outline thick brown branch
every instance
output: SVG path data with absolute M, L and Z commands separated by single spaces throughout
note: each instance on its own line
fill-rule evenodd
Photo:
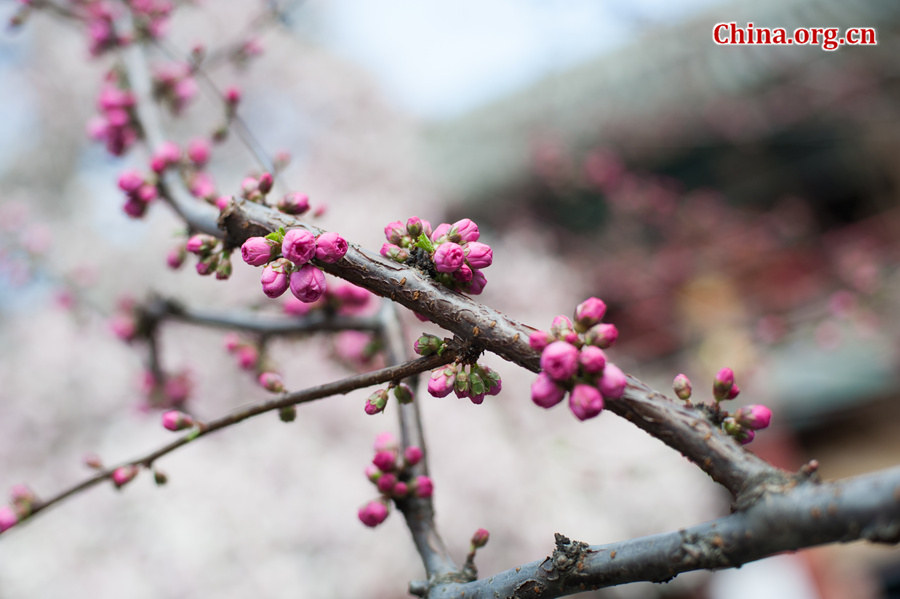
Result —
M 831 483 L 804 482 L 782 493 L 773 493 L 746 509 L 716 520 L 681 530 L 599 546 L 574 543 L 558 534 L 556 549 L 551 556 L 475 582 L 432 586 L 427 599 L 493 599 L 497 597 L 521 599 L 545 599 L 637 581 L 664 582 L 686 571 L 735 567 L 777 553 L 820 544 L 864 539 L 873 542 L 900 543 L 900 467 L 873 474 Z
M 534 329 L 513 320 L 493 309 L 438 284 L 418 271 L 393 262 L 353 245 L 343 259 L 333 264 L 319 264 L 324 270 L 401 304 L 425 316 L 460 337 L 532 371 L 539 371 L 539 354 L 528 345 L 528 336 Z M 684 406 L 655 391 L 631 376 L 625 395 L 621 400 L 608 402 L 608 408 L 682 453 L 730 491 L 741 502 L 752 500 L 763 490 L 791 482 L 788 475 L 742 449 L 735 441 L 720 431 L 698 411 Z M 304 227 L 318 233 L 319 229 L 301 223 L 292 217 L 260 205 L 244 202 L 232 206 L 222 214 L 221 223 L 226 233 L 226 243 L 237 246 L 250 236 L 263 235 L 280 227 Z

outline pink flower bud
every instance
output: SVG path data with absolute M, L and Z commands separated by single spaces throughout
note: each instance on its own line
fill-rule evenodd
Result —
M 479 548 L 484 547 L 488 543 L 489 539 L 489 531 L 483 528 L 479 528 L 473 535 L 470 542 L 473 548 Z
M 417 497 L 424 498 L 430 498 L 433 494 L 433 483 L 429 476 L 420 475 L 416 477 L 414 483 L 414 491 Z
M 230 105 L 234 106 L 238 104 L 241 99 L 241 90 L 235 86 L 231 86 L 225 90 L 224 97 L 225 101 Z
M 554 318 L 551 324 L 550 333 L 551 336 L 557 339 L 565 339 L 567 335 L 574 332 L 574 327 L 570 319 L 562 314 Z
M 384 450 L 380 451 L 377 451 L 372 461 L 373 464 L 383 472 L 390 472 L 395 470 L 397 455 L 395 451 L 391 450 Z
M 470 295 L 478 295 L 482 292 L 487 283 L 486 278 L 482 271 L 476 269 L 472 271 L 473 276 L 471 281 L 470 281 L 465 289 Z
M 395 498 L 401 498 L 405 497 L 408 493 L 409 489 L 407 484 L 403 482 L 397 482 L 394 486 L 391 492 L 391 496 Z
M 385 408 L 388 400 L 388 394 L 386 389 L 379 389 L 372 393 L 367 399 L 365 406 L 365 410 L 367 414 L 372 415 L 382 412 Z
M 128 170 L 120 174 L 118 181 L 118 185 L 121 190 L 127 193 L 135 193 L 144 183 L 144 178 L 137 170 Z
M 606 312 L 607 306 L 603 301 L 595 297 L 591 297 L 586 300 L 577 306 L 575 312 L 575 320 L 582 330 L 586 330 L 601 321 Z
M 713 395 L 717 402 L 728 398 L 734 384 L 734 374 L 732 369 L 727 367 L 722 369 L 715 375 L 713 386 Z
M 211 147 L 209 141 L 203 138 L 193 139 L 188 145 L 187 154 L 189 159 L 197 166 L 203 166 L 208 162 L 211 152 Z
M 464 263 L 459 267 L 460 268 L 452 273 L 453 279 L 459 283 L 463 284 L 464 287 L 471 282 L 474 277 L 474 272 L 471 267 Z
M 595 325 L 588 330 L 584 338 L 586 343 L 605 349 L 613 345 L 618 337 L 618 331 L 615 325 L 607 323 L 601 323 Z
M 183 244 L 173 248 L 167 253 L 166 260 L 168 266 L 173 269 L 177 269 L 181 267 L 185 261 L 187 253 Z
M 274 182 L 272 174 L 265 171 L 259 178 L 257 188 L 259 192 L 265 195 L 272 189 Z
M 223 344 L 226 349 L 229 353 L 236 351 L 240 345 L 240 337 L 236 333 L 230 332 L 225 335 L 223 339 Z
M 406 233 L 414 239 L 417 239 L 422 234 L 430 237 L 431 231 L 431 226 L 429 222 L 416 216 L 413 216 L 408 219 L 406 223 Z
M 431 235 L 431 239 L 436 243 L 442 243 L 447 241 L 447 237 L 451 229 L 451 225 L 446 223 L 442 223 L 435 228 Z
M 409 251 L 394 244 L 384 243 L 380 251 L 381 255 L 394 261 L 402 263 L 406 261 L 410 256 Z
M 101 458 L 96 454 L 92 453 L 88 453 L 83 456 L 82 460 L 83 464 L 89 468 L 98 470 L 103 468 L 103 464 Z
M 733 384 L 727 395 L 726 399 L 730 399 L 728 400 L 735 399 L 740 393 L 740 389 L 738 385 L 737 384 Z
M 404 452 L 404 460 L 408 466 L 413 466 L 420 462 L 424 455 L 424 454 L 421 448 L 417 446 L 408 446 Z
M 756 430 L 767 428 L 770 424 L 772 413 L 770 409 L 763 405 L 753 404 L 741 408 L 735 413 L 735 418 L 741 426 Z
M 338 261 L 345 255 L 348 250 L 348 244 L 345 239 L 336 233 L 332 232 L 328 232 L 320 235 L 316 238 L 316 248 L 315 255 L 318 260 L 328 263 L 333 263 Z
M 0 507 L 0 533 L 4 532 L 14 526 L 18 523 L 18 516 L 16 513 L 11 507 L 5 505 Z
M 129 196 L 123 205 L 123 210 L 130 218 L 139 218 L 143 217 L 147 209 L 147 204 L 144 202 L 133 196 Z
M 579 353 L 578 360 L 585 372 L 591 374 L 596 374 L 603 371 L 607 361 L 606 356 L 602 349 L 595 346 L 586 345 L 582 347 Z
M 319 299 L 324 293 L 326 289 L 326 283 L 323 272 L 316 267 L 310 264 L 306 264 L 297 271 L 293 272 L 290 276 L 290 288 L 293 295 L 302 302 L 310 303 Z
M 259 359 L 258 350 L 253 346 L 242 346 L 237 349 L 238 365 L 245 370 L 254 370 Z
M 406 227 L 401 221 L 394 221 L 385 226 L 384 230 L 385 236 L 389 244 L 398 245 L 400 244 L 402 239 L 406 236 L 407 232 Z
M 540 330 L 532 332 L 529 336 L 529 346 L 538 351 L 543 351 L 552 340 L 548 332 Z
M 569 407 L 578 419 L 582 421 L 595 417 L 601 412 L 604 406 L 603 402 L 603 398 L 599 390 L 595 387 L 585 384 L 576 384 L 569 396 Z
M 194 421 L 189 415 L 177 410 L 170 410 L 162 413 L 162 423 L 165 428 L 171 431 L 180 431 L 191 427 L 194 425 Z
M 134 317 L 130 314 L 117 314 L 110 320 L 110 327 L 115 335 L 120 339 L 127 342 L 135 339 L 137 332 L 137 328 Z
M 298 215 L 305 213 L 310 208 L 308 195 L 297 192 L 292 192 L 287 194 L 278 202 L 277 207 L 279 210 L 287 214 Z
M 385 494 L 390 494 L 397 482 L 397 476 L 391 473 L 386 473 L 388 474 L 384 474 L 378 479 L 376 484 L 379 491 Z
M 272 372 L 262 372 L 258 378 L 259 384 L 265 389 L 274 393 L 282 393 L 285 389 L 282 378 L 278 373 Z
M 549 376 L 557 381 L 567 381 L 577 372 L 578 366 L 578 357 L 579 353 L 576 347 L 564 341 L 555 341 L 549 345 L 543 350 L 540 361 L 542 370 Z
M 597 384 L 600 391 L 605 398 L 610 399 L 617 399 L 621 398 L 627 385 L 627 377 L 615 364 L 607 363 L 602 375 Z
M 442 367 L 432 372 L 427 388 L 428 392 L 435 397 L 444 397 L 451 393 L 454 389 L 456 378 L 456 369 L 453 367 Z
M 678 374 L 673 381 L 673 389 L 676 395 L 679 399 L 686 400 L 690 399 L 692 392 L 692 387 L 691 382 L 685 374 Z
M 477 225 L 471 220 L 467 218 L 464 218 L 454 223 L 452 228 L 463 242 L 474 242 L 478 240 L 479 236 L 479 230 Z
M 283 267 L 276 267 L 275 263 L 264 266 L 261 276 L 261 282 L 264 294 L 270 298 L 276 298 L 282 296 L 289 286 L 289 281 Z
M 362 523 L 369 527 L 375 527 L 382 523 L 388 516 L 388 507 L 384 502 L 377 500 L 373 500 L 360 509 L 358 513 L 358 517 Z
M 133 465 L 125 465 L 114 470 L 111 476 L 113 482 L 116 487 L 120 488 L 135 478 L 139 470 L 137 466 Z
M 377 467 L 372 464 L 368 464 L 364 469 L 364 473 L 368 480 L 372 482 L 376 482 L 383 474 Z
M 531 388 L 531 393 L 532 401 L 539 406 L 549 408 L 559 403 L 565 397 L 565 389 L 557 385 L 549 376 L 544 373 L 539 373 Z
M 436 270 L 443 273 L 450 273 L 456 271 L 464 262 L 465 258 L 463 248 L 458 244 L 451 242 L 446 242 L 439 245 L 435 251 L 433 257 Z
M 186 250 L 191 253 L 198 255 L 204 255 L 210 251 L 215 247 L 217 240 L 212 236 L 204 234 L 195 234 L 189 238 L 186 244 Z
M 492 261 L 492 249 L 486 244 L 472 241 L 466 244 L 465 249 L 466 258 L 469 264 L 472 268 L 479 269 L 485 268 L 491 265 Z
M 284 239 L 282 243 L 282 256 L 298 265 L 304 265 L 315 256 L 316 250 L 316 239 L 314 234 L 304 229 L 291 229 L 285 233 Z
M 396 451 L 399 449 L 399 445 L 394 435 L 390 432 L 386 431 L 378 434 L 373 445 L 373 449 L 376 453 L 382 451 Z
M 251 237 L 241 245 L 241 257 L 245 262 L 251 266 L 261 266 L 269 261 L 274 257 L 275 251 L 275 244 L 264 237 Z

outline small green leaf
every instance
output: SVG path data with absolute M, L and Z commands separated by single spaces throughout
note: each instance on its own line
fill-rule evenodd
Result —
M 429 237 L 423 233 L 417 238 L 415 245 L 420 248 L 431 254 L 435 251 L 435 247 L 433 243 Z

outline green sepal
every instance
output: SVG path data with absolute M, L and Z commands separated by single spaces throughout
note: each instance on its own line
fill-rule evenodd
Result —
M 283 241 L 286 233 L 284 227 L 279 227 L 279 229 L 265 236 L 265 239 L 272 241 L 280 245 Z

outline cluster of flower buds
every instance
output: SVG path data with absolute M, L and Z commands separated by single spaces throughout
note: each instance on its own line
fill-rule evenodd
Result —
M 424 455 L 422 449 L 416 446 L 409 446 L 401 454 L 399 445 L 391 433 L 382 433 L 376 437 L 374 448 L 375 454 L 371 463 L 365 470 L 366 477 L 379 489 L 380 497 L 369 502 L 359 509 L 358 517 L 366 526 L 374 527 L 380 524 L 388 517 L 390 501 L 412 497 L 429 498 L 433 493 L 433 483 L 429 477 L 423 475 L 413 476 L 412 467 L 419 463 Z
M 185 246 L 186 251 L 198 256 L 196 267 L 197 274 L 208 275 L 215 273 L 216 278 L 220 280 L 228 279 L 232 274 L 231 251 L 222 249 L 219 241 L 216 237 L 206 234 L 199 233 L 190 237 Z
M 174 115 L 180 114 L 198 92 L 198 87 L 190 64 L 183 62 L 174 62 L 155 65 L 152 76 L 153 92 L 155 98 L 165 104 Z
M 131 169 L 124 172 L 119 176 L 118 183 L 119 188 L 126 194 L 126 201 L 123 207 L 124 212 L 129 216 L 133 218 L 140 218 L 144 216 L 149 205 L 158 195 L 156 184 L 148 180 L 136 170 Z
M 23 484 L 17 484 L 12 487 L 10 493 L 10 505 L 0 506 L 0 532 L 3 532 L 14 526 L 20 521 L 30 516 L 34 508 L 38 501 L 36 496 L 32 490 L 27 486 Z
M 418 217 L 411 217 L 404 223 L 397 221 L 389 223 L 385 228 L 386 243 L 381 247 L 381 254 L 389 259 L 417 267 L 447 287 L 475 295 L 480 294 L 486 285 L 486 278 L 481 270 L 492 264 L 492 249 L 487 245 L 478 241 L 480 235 L 478 227 L 472 220 L 466 218 L 452 224 L 442 223 L 433 230 L 429 222 Z
M 271 191 L 274 184 L 274 179 L 272 174 L 267 171 L 256 177 L 252 176 L 248 176 L 244 178 L 241 184 L 241 197 L 249 201 L 261 203 L 269 192 Z
M 116 156 L 121 156 L 137 141 L 138 135 L 134 113 L 135 97 L 130 91 L 121 88 L 108 81 L 102 88 L 97 103 L 100 114 L 92 118 L 88 124 L 88 133 L 92 140 L 104 142 L 108 152 Z
M 193 387 L 190 374 L 186 369 L 175 374 L 163 373 L 159 376 L 148 370 L 141 375 L 140 382 L 140 387 L 145 399 L 142 409 L 166 409 L 182 407 L 189 398 Z
M 370 415 L 378 414 L 384 411 L 392 391 L 392 393 L 399 403 L 404 404 L 412 403 L 414 399 L 412 388 L 407 383 L 401 383 L 396 385 L 392 385 L 387 388 L 379 389 L 374 392 L 367 398 L 365 406 L 365 412 Z
M 227 351 L 235 356 L 239 365 L 243 370 L 252 371 L 256 371 L 260 361 L 260 353 L 256 344 L 244 341 L 235 333 L 227 333 L 224 340 L 224 345 Z
M 481 405 L 486 395 L 496 396 L 502 389 L 502 382 L 498 373 L 488 367 L 476 363 L 470 364 L 464 364 L 459 361 L 433 370 L 427 387 L 430 394 L 435 397 L 444 397 L 453 392 L 460 398 L 469 398 L 472 403 Z
M 348 251 L 348 244 L 341 236 L 334 232 L 323 233 L 317 236 L 304 229 L 298 228 L 285 231 L 283 228 L 264 237 L 253 237 L 244 242 L 241 249 L 242 258 L 247 263 L 254 266 L 264 266 L 261 278 L 263 292 L 270 298 L 280 297 L 289 287 L 294 297 L 302 302 L 309 303 L 314 302 L 323 296 L 327 288 L 323 272 L 309 261 L 315 259 L 327 263 L 338 262 Z
M 741 391 L 735 382 L 733 369 L 725 367 L 719 370 L 714 379 L 712 388 L 714 401 L 713 405 L 708 407 L 707 411 L 715 422 L 719 423 L 724 431 L 742 444 L 750 443 L 755 437 L 755 431 L 769 427 L 772 413 L 768 407 L 761 405 L 750 405 L 739 408 L 733 415 L 721 408 L 721 401 L 735 399 Z M 689 404 L 692 393 L 692 383 L 685 374 L 678 374 L 673 381 L 673 389 L 677 397 Z
M 174 8 L 173 0 L 129 0 L 129 4 L 134 20 L 134 27 L 139 36 L 155 39 L 165 34 L 169 17 Z
M 150 163 L 150 167 L 155 173 L 160 174 L 166 169 L 181 163 L 181 151 L 178 145 L 169 141 L 165 141 L 152 154 Z
M 529 343 L 532 348 L 542 352 L 540 362 L 542 371 L 531 387 L 533 403 L 547 409 L 559 403 L 569 392 L 569 407 L 578 419 L 583 421 L 597 416 L 603 409 L 605 399 L 615 400 L 623 395 L 627 382 L 625 374 L 614 364 L 608 361 L 604 351 L 616 341 L 619 333 L 614 325 L 600 322 L 605 314 L 607 305 L 601 300 L 592 296 L 577 306 L 575 312 L 575 322 L 561 315 L 554 318 L 549 332 L 540 330 L 530 334 Z

